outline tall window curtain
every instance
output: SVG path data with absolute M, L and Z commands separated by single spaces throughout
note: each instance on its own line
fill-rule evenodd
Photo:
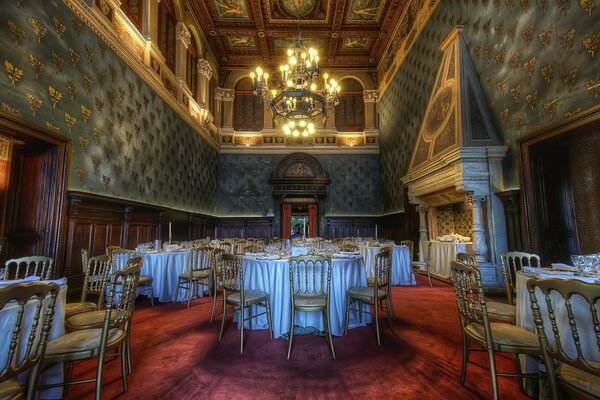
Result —
M 176 35 L 175 27 L 177 22 L 175 15 L 175 11 L 173 4 L 170 0 L 162 0 L 159 4 L 159 13 L 158 17 L 159 23 L 158 30 L 159 44 L 159 48 L 166 60 L 167 65 L 173 72 L 175 69 Z
M 193 39 L 188 47 L 186 57 L 186 82 L 188 86 L 192 93 L 193 98 L 197 100 L 198 78 L 197 65 L 198 57 L 196 48 Z
M 364 130 L 364 101 L 362 93 L 342 93 L 340 104 L 335 109 L 335 122 L 337 131 L 348 132 L 359 132 Z
M 143 6 L 143 0 L 121 0 L 121 7 L 130 20 L 132 21 L 139 31 L 141 31 L 142 22 Z
M 234 101 L 234 129 L 240 131 L 259 131 L 263 130 L 264 120 L 263 102 L 251 92 L 241 91 L 236 91 Z

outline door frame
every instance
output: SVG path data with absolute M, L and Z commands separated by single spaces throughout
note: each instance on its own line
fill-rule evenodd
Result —
M 66 216 L 67 198 L 69 155 L 70 151 L 71 139 L 68 137 L 7 114 L 0 111 L 0 134 L 7 137 L 23 142 L 42 142 L 50 146 L 55 146 L 56 156 L 53 164 L 55 181 L 53 186 L 51 200 L 49 206 L 53 213 L 51 221 L 48 227 L 50 236 L 49 247 L 44 250 L 48 255 L 53 257 L 55 265 L 55 274 L 62 275 L 64 264 L 67 221 Z
M 537 203 L 534 195 L 534 191 L 536 187 L 534 180 L 532 146 L 538 145 L 546 141 L 554 139 L 565 134 L 569 134 L 578 129 L 600 121 L 600 104 L 581 112 L 573 116 L 549 125 L 517 139 L 517 153 L 518 165 L 520 172 L 521 190 L 522 196 L 521 200 L 523 213 L 521 215 L 521 228 L 524 250 L 539 254 L 541 249 L 539 227 L 536 211 L 537 207 Z

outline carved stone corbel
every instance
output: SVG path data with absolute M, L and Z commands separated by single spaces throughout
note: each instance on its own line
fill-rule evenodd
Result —
M 197 63 L 197 71 L 202 75 L 208 80 L 212 79 L 213 74 L 213 70 L 208 60 L 204 59 L 199 59 Z
M 186 48 L 186 50 L 191 43 L 191 35 L 189 31 L 183 22 L 178 22 L 176 26 L 176 39 L 177 41 L 181 41 Z

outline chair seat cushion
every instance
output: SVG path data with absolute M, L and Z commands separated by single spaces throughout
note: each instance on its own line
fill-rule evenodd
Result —
M 153 281 L 153 277 L 150 276 L 140 275 L 138 283 L 141 286 L 143 286 L 151 284 Z
M 262 301 L 268 299 L 267 293 L 257 290 L 244 290 L 244 301 L 247 305 L 249 303 L 254 303 Z M 241 302 L 241 295 L 238 291 L 237 293 L 227 294 L 227 302 L 232 302 L 238 304 Z
M 363 300 L 373 300 L 374 294 L 374 290 L 373 286 L 366 287 L 357 287 L 351 288 L 348 292 L 348 296 L 352 296 L 350 297 Z M 377 299 L 385 298 L 387 294 L 384 290 L 378 289 L 377 292 Z
M 324 295 L 320 296 L 313 296 L 299 295 L 295 294 L 294 297 L 294 304 L 296 308 L 311 309 L 309 308 L 320 309 L 325 309 L 327 304 L 327 300 Z
M 536 354 L 541 353 L 539 342 L 536 334 L 524 329 L 508 323 L 490 323 L 492 334 L 492 338 L 495 344 L 494 348 L 499 351 L 509 351 L 512 349 L 516 349 L 523 353 L 530 354 Z M 473 323 L 468 325 L 464 328 L 465 333 L 481 343 L 485 343 L 485 334 L 483 325 Z
M 509 321 L 516 321 L 516 309 L 515 305 L 503 303 L 487 301 L 486 303 L 488 314 L 491 319 Z M 480 304 L 476 303 L 473 308 L 479 313 L 481 308 Z
M 198 280 L 199 279 L 204 279 L 209 278 L 209 271 L 192 271 L 191 276 L 192 274 L 192 279 Z M 190 274 L 191 273 L 187 272 L 179 275 L 179 279 L 184 280 L 190 280 Z
M 101 328 L 71 332 L 52 340 L 48 342 L 44 361 L 51 362 L 52 358 L 51 357 L 66 353 L 73 353 L 81 351 L 86 351 L 96 349 L 100 347 L 101 336 L 102 332 Z M 120 329 L 114 328 L 109 331 L 108 336 L 107 347 L 113 345 L 123 338 L 126 334 Z
M 100 310 L 98 311 L 91 311 L 75 315 L 67 319 L 65 323 L 67 330 L 71 331 L 78 330 L 96 328 L 101 328 L 104 322 L 106 311 L 104 310 Z M 116 313 L 112 311 L 111 315 L 111 319 L 113 322 L 116 317 Z
M 23 393 L 25 389 L 25 385 L 24 385 L 16 380 L 12 379 L 8 379 L 7 381 L 0 383 L 0 399 L 10 399 L 14 396 L 20 393 Z
M 557 368 L 557 376 L 561 381 L 569 386 L 573 387 L 579 391 L 587 394 L 593 398 L 600 398 L 600 376 L 593 375 L 578 368 L 565 364 Z M 600 368 L 600 363 L 594 362 L 589 362 L 592 367 L 596 368 Z
M 69 317 L 80 313 L 92 311 L 96 310 L 97 306 L 96 303 L 90 302 L 78 302 L 74 303 L 67 303 L 65 307 L 65 318 L 69 318 Z

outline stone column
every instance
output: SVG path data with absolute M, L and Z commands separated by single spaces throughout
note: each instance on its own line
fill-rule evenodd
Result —
M 487 263 L 488 246 L 486 242 L 485 233 L 485 229 L 483 224 L 482 207 L 482 202 L 486 201 L 486 196 L 476 195 L 471 194 L 467 196 L 467 201 L 472 204 L 473 219 L 472 228 L 473 253 L 474 253 L 479 263 Z
M 204 104 L 208 106 L 209 86 L 209 82 L 213 75 L 213 71 L 211 66 L 209 62 L 205 59 L 200 58 L 197 63 L 197 71 L 199 75 L 199 96 L 198 94 L 199 103 Z
M 186 85 L 186 63 L 187 49 L 191 42 L 191 35 L 187 28 L 183 22 L 178 22 L 176 26 L 176 43 L 175 66 L 175 75 L 181 89 Z M 183 90 L 179 90 L 178 97 L 178 102 L 183 102 L 183 96 L 185 96 Z
M 365 131 L 373 130 L 376 129 L 376 103 L 380 93 L 376 90 L 365 90 L 363 93 L 364 104 L 365 114 Z
M 427 216 L 426 214 L 428 210 L 428 207 L 424 205 L 420 205 L 417 207 L 419 214 L 419 231 L 420 235 L 419 239 L 421 242 L 429 240 L 428 236 L 427 221 Z
M 216 97 L 221 103 L 223 120 L 222 121 L 222 129 L 233 129 L 233 102 L 235 95 L 235 89 L 217 88 L 216 93 L 217 91 Z

